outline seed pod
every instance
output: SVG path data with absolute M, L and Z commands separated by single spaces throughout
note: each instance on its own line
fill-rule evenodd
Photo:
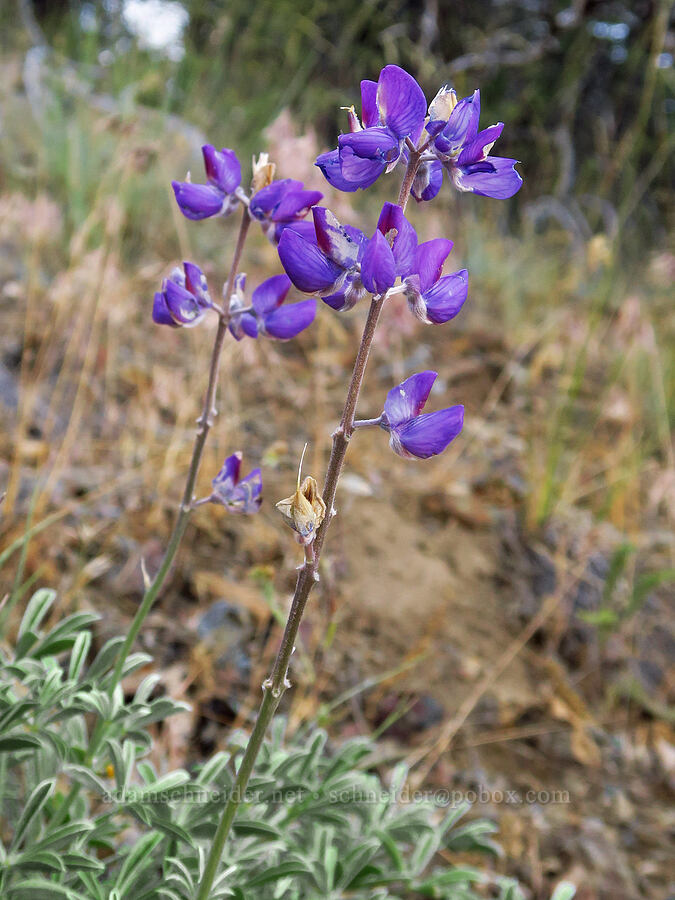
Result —
M 276 506 L 286 522 L 295 532 L 297 541 L 305 546 L 311 544 L 315 538 L 316 532 L 324 519 L 326 511 L 325 503 L 319 493 L 317 482 L 312 476 L 308 476 L 301 482 L 301 469 L 307 444 L 305 445 L 299 467 L 296 491 L 290 496 L 279 501 Z

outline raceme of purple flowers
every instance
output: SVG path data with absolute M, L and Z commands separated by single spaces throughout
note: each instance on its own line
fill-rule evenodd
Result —
M 284 231 L 279 243 L 279 255 L 283 266 L 294 285 L 305 293 L 318 293 L 328 305 L 337 310 L 349 309 L 367 293 L 383 294 L 393 289 L 405 293 L 412 311 L 423 322 L 438 324 L 449 321 L 458 313 L 466 299 L 468 287 L 468 272 L 464 269 L 447 276 L 442 276 L 443 265 L 452 247 L 452 241 L 437 239 L 419 244 L 414 228 L 397 205 L 385 202 L 373 235 L 369 240 L 359 229 L 342 225 L 330 211 L 322 207 L 312 209 L 315 229 L 314 240 L 291 230 Z M 393 287 L 400 278 L 400 288 Z
M 273 180 L 274 167 L 264 154 L 254 166 L 253 193 L 250 199 L 241 186 L 242 168 L 234 150 L 203 145 L 205 183 L 171 182 L 180 211 L 190 220 L 229 216 L 241 202 L 277 249 L 286 274 L 272 276 L 256 286 L 247 302 L 245 273 L 238 274 L 224 310 L 212 302 L 204 273 L 191 261 L 172 271 L 153 298 L 153 321 L 176 328 L 197 326 L 211 308 L 217 311 L 236 340 L 264 335 L 279 340 L 292 339 L 312 323 L 316 314 L 316 299 L 285 303 L 291 284 L 306 294 L 318 294 L 333 310 L 349 310 L 368 294 L 384 298 L 403 293 L 413 314 L 424 323 L 443 324 L 456 316 L 467 298 L 468 274 L 466 269 L 443 275 L 443 268 L 454 244 L 443 237 L 420 243 L 416 232 L 399 205 L 385 202 L 372 237 L 355 227 L 341 224 L 329 209 L 317 205 L 324 195 L 294 179 Z M 523 185 L 514 159 L 490 155 L 504 127 L 501 122 L 479 131 L 480 91 L 460 99 L 449 86 L 441 89 L 428 107 L 423 91 L 414 78 L 395 64 L 382 68 L 377 82 L 361 81 L 361 120 L 352 106 L 348 111 L 349 133 L 340 135 L 337 149 L 319 156 L 315 162 L 331 185 L 344 192 L 366 188 L 415 154 L 418 165 L 410 193 L 421 203 L 437 196 L 447 175 L 457 190 L 495 198 L 511 198 Z M 389 433 L 391 449 L 404 458 L 424 459 L 441 453 L 462 430 L 464 407 L 459 405 L 429 413 L 422 412 L 438 374 L 429 370 L 413 375 L 388 392 L 380 418 L 355 424 L 377 424 Z M 241 478 L 241 452 L 228 457 L 214 480 L 208 501 L 222 504 L 233 513 L 255 513 L 261 505 L 262 480 L 260 468 Z
M 382 69 L 377 83 L 367 80 L 361 81 L 362 122 L 351 107 L 349 113 L 350 132 L 339 137 L 337 149 L 319 156 L 315 162 L 330 184 L 342 191 L 352 191 L 370 186 L 384 173 L 392 170 L 400 160 L 408 158 L 407 140 L 423 155 L 412 189 L 413 196 L 419 201 L 431 200 L 440 191 L 445 170 L 457 189 L 499 199 L 510 198 L 521 188 L 522 178 L 514 168 L 517 160 L 489 155 L 491 148 L 503 130 L 503 122 L 479 131 L 480 91 L 458 101 L 455 91 L 447 87 L 441 89 L 427 109 L 424 94 L 414 78 L 398 66 L 388 65 Z
M 441 453 L 462 430 L 464 413 L 464 407 L 459 405 L 432 413 L 422 413 L 438 373 L 432 371 L 426 371 L 411 376 L 387 394 L 379 424 L 390 434 L 390 447 L 399 455 L 406 458 L 427 458 Z
M 241 514 L 253 514 L 259 510 L 262 500 L 262 478 L 261 471 L 258 467 L 244 477 L 240 477 L 242 455 L 240 451 L 227 457 L 221 469 L 212 482 L 212 493 L 209 498 L 210 501 L 225 506 L 229 512 Z
M 311 299 L 292 304 L 283 304 L 291 285 L 291 280 L 283 274 L 273 276 L 265 280 L 253 291 L 250 306 L 246 306 L 245 296 L 246 274 L 240 273 L 235 280 L 235 289 L 230 299 L 229 312 L 229 330 L 238 341 L 245 336 L 256 338 L 261 334 L 280 340 L 288 340 L 296 336 L 313 322 L 316 312 L 316 301 Z

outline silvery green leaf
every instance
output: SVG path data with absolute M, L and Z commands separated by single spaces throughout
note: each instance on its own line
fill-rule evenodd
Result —
M 0 753 L 12 752 L 24 750 L 29 750 L 41 747 L 41 740 L 34 735 L 18 732 L 16 733 L 7 735 L 0 737 Z
M 158 673 L 152 673 L 142 680 L 138 687 L 134 696 L 134 705 L 136 703 L 145 705 L 147 704 L 154 689 L 162 680 L 162 676 Z
M 76 682 L 80 679 L 92 641 L 92 636 L 90 631 L 82 631 L 77 637 L 73 646 L 69 663 L 68 674 L 69 679 Z
M 57 849 L 70 843 L 71 844 L 78 841 L 94 829 L 93 824 L 87 821 L 78 821 L 65 824 L 49 830 L 45 835 L 41 836 L 39 841 L 35 846 L 41 848 L 52 848 Z
M 35 701 L 29 700 L 21 700 L 14 703 L 0 718 L 0 733 L 5 733 L 11 726 L 19 721 L 28 719 L 28 713 L 36 709 L 38 705 Z
M 204 764 L 201 769 L 196 780 L 200 784 L 204 785 L 214 782 L 218 783 L 221 776 L 224 772 L 227 774 L 226 783 L 231 785 L 231 774 L 227 771 L 227 767 L 230 757 L 226 752 L 220 751 Z
M 236 818 L 232 827 L 235 834 L 243 836 L 249 836 L 254 835 L 264 840 L 274 840 L 282 838 L 282 832 L 278 829 L 266 822 L 240 818 Z
M 12 886 L 6 895 L 6 900 L 82 900 L 81 895 L 64 886 L 35 876 Z
M 89 768 L 79 765 L 68 765 L 64 767 L 64 772 L 75 781 L 88 789 L 101 798 L 108 793 L 108 789 L 105 783 Z
M 105 871 L 105 864 L 99 860 L 81 852 L 71 852 L 63 854 L 62 859 L 66 868 L 75 870 L 79 872 L 86 870 L 97 872 Z
M 40 871 L 48 873 L 54 871 L 61 872 L 65 872 L 65 866 L 59 854 L 52 851 L 41 849 L 32 849 L 16 856 L 13 862 L 13 866 L 20 870 L 24 869 L 29 873 L 35 871 Z
M 28 603 L 21 622 L 18 633 L 19 639 L 27 632 L 36 632 L 43 619 L 56 598 L 56 593 L 54 590 L 42 588 L 34 593 Z
M 27 832 L 34 820 L 39 814 L 53 792 L 55 787 L 56 780 L 53 778 L 42 781 L 33 789 L 26 802 L 23 810 L 15 829 L 11 846 L 14 848 L 20 846 Z
M 26 655 L 29 651 L 39 640 L 39 635 L 32 631 L 26 630 L 20 637 L 17 642 L 15 649 L 15 654 L 18 660 Z
M 92 624 L 100 620 L 100 614 L 83 611 L 71 615 L 65 618 L 40 640 L 38 644 L 32 648 L 30 654 L 33 659 L 40 659 L 49 655 L 56 655 L 72 647 L 79 633 Z
M 162 839 L 162 834 L 150 832 L 139 839 L 127 856 L 125 857 L 115 882 L 115 888 L 123 896 L 133 882 L 137 880 L 142 872 L 153 863 L 152 852 Z
M 85 676 L 87 681 L 96 682 L 105 675 L 115 662 L 119 651 L 125 639 L 123 636 L 117 636 L 108 640 L 99 651 L 95 658 L 89 667 Z

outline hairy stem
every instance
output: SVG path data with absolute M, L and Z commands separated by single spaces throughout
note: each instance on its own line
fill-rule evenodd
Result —
M 350 381 L 340 423 L 334 434 L 323 490 L 327 513 L 313 543 L 313 555 L 307 554 L 298 574 L 295 590 L 281 643 L 270 675 L 263 684 L 263 699 L 239 768 L 232 792 L 226 804 L 212 843 L 195 900 L 207 900 L 218 870 L 224 846 L 247 786 L 267 730 L 286 688 L 290 686 L 287 677 L 290 662 L 302 617 L 312 588 L 319 580 L 319 563 L 327 531 L 336 512 L 334 505 L 338 483 L 350 439 L 354 430 L 356 409 L 376 328 L 384 302 L 384 295 L 376 295 L 372 299 Z M 405 209 L 420 158 L 420 154 L 411 152 L 398 199 L 398 205 Z

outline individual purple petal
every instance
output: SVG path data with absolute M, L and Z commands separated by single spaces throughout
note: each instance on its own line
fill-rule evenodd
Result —
M 225 504 L 229 512 L 240 514 L 253 514 L 258 511 L 262 502 L 262 477 L 260 468 L 256 468 L 238 482 L 234 488 Z
M 196 264 L 186 261 L 183 264 L 185 276 L 185 286 L 187 290 L 195 296 L 199 304 L 205 308 L 210 308 L 213 306 L 209 293 L 206 278 L 202 271 Z
M 287 340 L 293 338 L 312 323 L 316 314 L 316 302 L 313 298 L 296 303 L 283 305 L 264 316 L 263 321 L 264 332 L 269 336 L 281 340 Z
M 342 273 L 342 268 L 328 258 L 317 246 L 290 229 L 285 229 L 281 236 L 278 247 L 279 257 L 286 272 L 295 286 L 300 290 L 309 293 L 328 290 Z
M 518 161 L 514 159 L 488 156 L 483 162 L 476 163 L 462 169 L 457 169 L 452 173 L 455 184 L 460 190 L 473 192 L 479 195 L 499 199 L 508 199 L 518 192 L 522 184 L 522 178 L 514 167 Z
M 195 326 L 203 318 L 204 312 L 194 295 L 181 285 L 170 279 L 166 279 L 163 286 L 163 291 L 167 308 L 175 322 L 186 327 Z
M 369 80 L 361 80 L 361 99 L 362 105 L 361 114 L 362 123 L 364 128 L 368 128 L 379 124 L 379 115 L 377 105 L 377 91 L 378 87 L 377 83 Z
M 278 222 L 289 221 L 302 218 L 309 212 L 312 207 L 322 199 L 323 195 L 321 192 L 309 190 L 295 190 L 287 193 L 281 200 L 271 215 L 272 221 Z
M 286 297 L 291 286 L 291 282 L 288 276 L 284 274 L 280 274 L 271 277 L 262 282 L 253 292 L 252 297 L 252 305 L 257 315 L 263 317 L 281 305 Z
M 236 313 L 231 316 L 228 326 L 230 332 L 237 341 L 241 341 L 246 336 L 256 339 L 259 332 L 258 325 L 258 321 L 255 316 L 250 313 Z
M 420 244 L 416 249 L 414 271 L 419 277 L 420 292 L 424 293 L 434 284 L 438 281 L 442 273 L 443 265 L 453 246 L 453 242 L 446 239 L 438 238 Z
M 361 245 L 366 237 L 359 230 L 342 226 L 332 212 L 326 208 L 317 206 L 312 211 L 316 240 L 319 247 L 325 255 L 344 268 L 352 266 L 358 259 Z
M 365 297 L 367 292 L 363 285 L 360 275 L 357 271 L 353 273 L 349 273 L 344 277 L 335 291 L 329 295 L 325 296 L 321 298 L 326 304 L 337 311 L 346 311 L 354 307 L 359 301 Z
M 183 215 L 192 220 L 200 220 L 217 215 L 224 211 L 225 198 L 222 192 L 217 188 L 209 185 L 193 184 L 189 182 L 179 182 L 173 181 L 172 185 L 176 200 Z
M 345 178 L 342 174 L 339 153 L 338 149 L 322 154 L 316 159 L 315 164 L 322 172 L 324 176 L 331 185 L 337 189 L 344 192 L 353 192 L 359 189 L 360 185 Z
M 388 126 L 399 140 L 420 131 L 425 118 L 427 105 L 423 91 L 412 76 L 396 65 L 388 65 L 381 70 L 378 82 L 377 101 L 381 121 Z
M 363 256 L 361 266 L 361 278 L 365 287 L 373 294 L 382 294 L 392 287 L 396 279 L 396 265 L 392 249 L 380 230 L 376 229 L 374 234 L 367 244 Z
M 152 315 L 153 321 L 158 324 L 168 325 L 175 328 L 180 326 L 174 320 L 169 311 L 164 293 L 160 292 L 156 292 L 154 296 Z
M 418 202 L 432 200 L 438 193 L 442 185 L 443 173 L 443 166 L 439 160 L 433 160 L 421 164 L 414 179 L 411 192 L 414 197 Z
M 399 385 L 388 392 L 384 405 L 384 411 L 387 425 L 393 429 L 418 415 L 425 405 L 434 382 L 438 376 L 436 372 L 429 370 L 411 376 Z
M 359 132 L 340 135 L 338 142 L 339 146 L 341 163 L 343 163 L 343 148 L 349 148 L 358 158 L 371 160 L 375 159 L 387 163 L 397 160 L 400 153 L 399 141 L 395 135 L 389 128 L 375 126 L 363 130 Z
M 437 119 L 439 120 L 431 120 L 426 124 L 425 128 L 429 135 L 433 137 L 438 135 L 445 127 L 448 121 Z
M 227 194 L 231 193 L 241 184 L 241 166 L 233 150 L 225 148 L 218 152 L 211 144 L 202 146 L 202 151 L 207 178 L 209 182 Z
M 460 167 L 465 166 L 483 159 L 487 156 L 492 146 L 502 133 L 504 125 L 503 123 L 498 123 L 479 132 L 475 139 L 464 146 L 457 160 L 457 165 Z
M 302 182 L 294 179 L 281 179 L 273 182 L 255 193 L 251 199 L 249 209 L 252 215 L 257 219 L 262 219 L 272 214 L 286 195 L 290 192 L 302 190 L 304 186 Z
M 390 445 L 397 454 L 407 458 L 420 458 L 424 459 L 441 453 L 462 430 L 464 413 L 464 408 L 461 404 L 448 409 L 420 415 L 397 428 L 391 430 Z
M 414 228 L 405 217 L 400 206 L 387 201 L 383 206 L 377 225 L 378 229 L 386 238 L 392 230 L 394 235 L 391 247 L 396 266 L 396 274 L 404 278 L 413 271 L 415 259 L 415 253 L 417 246 L 417 235 Z
M 357 156 L 350 147 L 346 146 L 340 150 L 340 164 L 343 177 L 355 188 L 367 189 L 384 173 L 387 166 L 387 162 L 377 159 L 363 159 Z
M 426 319 L 433 324 L 441 324 L 451 320 L 459 313 L 466 299 L 468 290 L 468 271 L 464 269 L 455 273 L 442 277 L 422 296 L 426 307 Z
M 441 153 L 457 154 L 466 143 L 473 141 L 478 132 L 478 124 L 480 116 L 480 93 L 477 89 L 472 95 L 464 98 L 457 103 L 450 116 L 447 124 L 440 135 L 436 140 L 435 145 Z
M 276 223 L 274 231 L 274 242 L 278 244 L 282 233 L 287 228 L 292 230 L 307 240 L 311 243 L 316 243 L 316 238 L 315 229 L 313 221 L 301 220 L 288 223 Z
M 238 482 L 242 458 L 241 452 L 236 452 L 225 459 L 222 467 L 212 482 L 214 492 L 219 494 L 228 495 Z

